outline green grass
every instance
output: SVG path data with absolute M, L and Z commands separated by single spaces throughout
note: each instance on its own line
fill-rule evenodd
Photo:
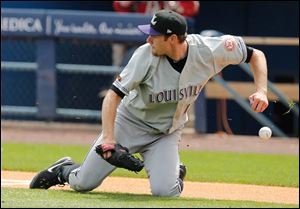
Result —
M 186 179 L 190 181 L 211 182 L 241 183 L 246 184 L 269 185 L 278 186 L 299 187 L 299 155 L 293 155 L 257 154 L 234 153 L 212 152 L 187 151 L 180 151 L 181 161 L 188 166 L 188 173 Z M 37 172 L 47 167 L 58 159 L 64 156 L 71 156 L 76 162 L 81 163 L 90 147 L 88 146 L 69 145 L 29 144 L 1 143 L 1 169 L 6 170 L 32 171 Z M 122 176 L 146 178 L 146 174 L 144 169 L 138 174 L 122 169 L 118 169 L 111 174 L 114 176 Z
M 213 152 L 185 151 L 181 151 L 181 160 L 189 167 L 189 173 L 187 179 L 192 181 L 211 182 L 222 182 L 235 183 L 250 184 L 265 185 L 280 186 L 299 187 L 299 156 L 293 155 L 263 154 L 229 153 Z
M 233 201 L 213 200 L 190 198 L 171 198 L 155 197 L 148 195 L 139 195 L 123 193 L 92 192 L 84 193 L 78 193 L 73 191 L 43 190 L 13 189 L 5 188 L 1 188 L 1 207 L 5 208 L 9 207 L 16 208 L 65 208 L 65 207 L 72 208 L 102 208 L 100 207 L 109 208 L 150 208 L 154 207 L 155 208 L 167 207 L 171 208 L 298 208 L 299 205 L 263 203 L 247 201 Z

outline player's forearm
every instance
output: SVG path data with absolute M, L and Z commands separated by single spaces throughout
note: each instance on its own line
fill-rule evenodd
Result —
M 254 77 L 254 81 L 256 89 L 257 92 L 261 92 L 267 95 L 267 65 L 265 56 L 263 52 L 259 50 L 255 49 L 254 48 L 253 54 L 249 63 Z
M 121 100 L 121 96 L 120 98 L 114 91 L 110 90 L 108 90 L 107 94 L 104 99 L 102 107 L 102 119 L 103 137 L 104 143 L 115 143 L 114 132 L 114 123 L 118 106 Z

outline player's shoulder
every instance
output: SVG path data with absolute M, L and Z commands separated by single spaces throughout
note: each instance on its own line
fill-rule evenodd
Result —
M 195 44 L 193 45 L 206 45 L 210 42 L 217 42 L 227 39 L 225 38 L 233 37 L 230 35 L 215 36 L 213 37 L 209 36 L 205 36 L 198 34 L 190 34 L 187 36 L 187 40 L 191 45 Z
M 199 45 L 203 44 L 203 36 L 201 36 L 197 34 L 189 34 L 186 39 L 190 46 L 191 45 Z
M 155 65 L 158 63 L 159 59 L 159 57 L 153 55 L 152 52 L 151 45 L 148 43 L 146 43 L 140 46 L 135 50 L 133 55 L 132 58 L 133 59 L 138 62 L 140 63 L 144 63 L 144 66 L 148 66 Z
M 146 43 L 138 47 L 135 51 L 135 53 L 137 53 L 143 55 L 150 56 L 151 54 L 151 47 L 149 43 Z
M 223 45 L 227 43 L 234 42 L 241 42 L 242 40 L 242 38 L 241 37 L 228 34 L 224 35 L 211 37 L 209 36 L 205 36 L 198 34 L 190 34 L 189 36 L 188 34 L 187 40 L 190 45 L 195 45 L 203 47 L 214 48 L 220 46 L 218 45 Z
M 220 37 L 213 37 L 203 36 L 199 34 L 189 34 L 187 37 L 187 42 L 188 42 L 190 46 L 195 46 L 199 48 L 206 47 L 210 48 L 210 46 L 214 43 L 220 42 Z

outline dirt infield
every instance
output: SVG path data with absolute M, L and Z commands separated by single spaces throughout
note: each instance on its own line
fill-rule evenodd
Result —
M 265 202 L 280 203 L 293 204 L 299 204 L 299 188 L 293 188 L 269 186 L 247 185 L 215 183 L 185 182 L 185 187 L 181 197 L 198 198 L 202 198 L 218 200 L 239 200 Z M 136 194 L 150 194 L 150 189 L 148 179 L 142 179 L 119 177 L 107 177 L 102 185 L 94 191 L 109 192 L 120 192 Z M 1 171 L 1 187 L 24 187 L 28 188 L 28 185 L 35 173 L 6 171 Z M 56 186 L 50 189 L 70 189 L 69 186 L 61 187 Z
M 1 141 L 10 141 L 27 143 L 46 143 L 89 144 L 98 136 L 101 126 L 93 125 L 48 123 L 28 122 L 18 123 L 11 121 L 1 121 Z M 216 183 L 185 182 L 185 188 L 181 197 L 189 197 L 213 199 L 226 200 L 244 200 L 264 202 L 299 204 L 299 188 L 294 188 L 267 186 L 247 185 Z M 275 138 L 277 139 L 267 141 L 261 140 L 257 137 L 239 136 L 229 136 L 223 133 L 206 135 L 200 135 L 195 133 L 190 129 L 186 129 L 183 134 L 183 138 L 180 144 L 180 149 L 193 149 L 204 150 L 244 152 L 273 153 L 299 154 L 299 140 L 295 138 L 290 140 Z M 123 192 L 139 194 L 150 194 L 149 183 L 147 179 L 138 179 L 119 177 L 108 177 L 96 191 Z M 33 177 L 34 173 L 30 173 L 6 171 L 1 171 L 1 187 L 28 187 L 28 183 Z M 54 189 L 61 189 L 61 187 L 54 187 Z M 69 189 L 67 185 L 64 189 Z

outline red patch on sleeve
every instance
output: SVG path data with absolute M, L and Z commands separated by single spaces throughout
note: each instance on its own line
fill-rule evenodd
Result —
M 229 38 L 225 40 L 224 45 L 224 46 L 227 51 L 231 51 L 235 48 L 236 44 L 235 40 L 233 38 Z

